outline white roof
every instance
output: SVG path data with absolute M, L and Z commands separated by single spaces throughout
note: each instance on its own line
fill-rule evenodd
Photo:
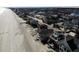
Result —
M 1 14 L 6 10 L 8 9 L 6 8 L 0 8 L 0 14 Z

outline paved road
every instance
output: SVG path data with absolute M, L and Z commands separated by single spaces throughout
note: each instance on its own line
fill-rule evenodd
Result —
M 19 17 L 16 15 L 14 15 L 16 14 L 9 9 L 0 9 L 0 51 L 3 52 L 20 52 L 29 51 L 27 52 L 31 51 L 29 52 L 40 51 L 44 51 L 46 50 L 42 48 L 45 48 L 40 44 L 39 44 L 34 41 L 32 36 L 30 36 L 29 30 L 25 28 L 21 27 L 23 26 L 20 26 L 19 22 L 22 20 L 19 21 Z

